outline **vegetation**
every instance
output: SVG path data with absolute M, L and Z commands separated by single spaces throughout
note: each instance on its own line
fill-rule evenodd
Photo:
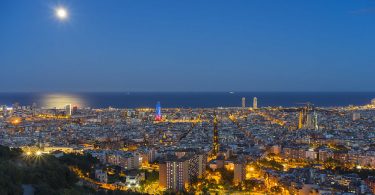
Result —
M 244 188 L 250 191 L 259 191 L 266 188 L 264 182 L 259 180 L 251 179 L 253 180 L 246 180 L 243 182 Z
M 270 192 L 276 194 L 281 194 L 282 190 L 283 189 L 279 186 L 273 186 L 272 188 L 271 186 Z
M 65 155 L 59 158 L 60 162 L 61 162 L 69 166 L 73 166 L 78 168 L 84 172 L 86 173 L 90 173 L 93 169 L 95 166 L 95 165 L 99 163 L 99 160 L 95 158 L 88 154 L 84 155 L 82 155 L 78 153 L 72 153 L 68 154 L 63 154 Z
M 78 193 L 82 190 L 74 185 L 78 180 L 76 176 L 69 169 L 67 165 L 61 163 L 58 159 L 51 155 L 33 156 L 24 155 L 19 148 L 12 149 L 8 147 L 0 146 L 0 194 L 23 194 L 22 184 L 31 184 L 35 189 L 36 194 L 75 194 L 76 191 Z
M 369 177 L 369 176 L 373 176 L 375 175 L 375 171 L 374 170 L 366 169 L 348 169 L 340 168 L 336 170 L 339 174 L 350 174 L 354 173 L 359 175 L 358 176 L 362 179 L 365 179 Z
M 262 168 L 263 167 L 279 171 L 282 171 L 284 167 L 283 166 L 281 163 L 279 163 L 276 161 L 272 159 L 273 160 L 262 159 L 260 161 L 259 159 L 259 164 Z
M 336 170 L 338 168 L 344 167 L 344 164 L 339 161 L 332 158 L 328 158 L 324 163 L 324 168 L 327 169 Z

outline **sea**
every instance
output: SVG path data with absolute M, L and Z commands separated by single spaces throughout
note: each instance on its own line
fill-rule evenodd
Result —
M 103 108 L 113 107 L 114 108 L 149 108 L 154 107 L 159 100 L 163 108 L 203 108 L 226 107 L 240 107 L 242 97 L 246 97 L 246 106 L 252 106 L 254 97 L 257 97 L 258 107 L 277 106 L 289 107 L 300 106 L 308 101 L 318 107 L 330 107 L 354 105 L 363 105 L 370 104 L 372 99 L 375 98 L 375 92 L 87 92 L 83 93 L 0 93 L 0 105 L 5 105 L 9 107 L 16 103 L 27 106 L 36 103 L 38 107 L 51 108 L 62 108 L 68 104 L 74 105 L 80 107 Z

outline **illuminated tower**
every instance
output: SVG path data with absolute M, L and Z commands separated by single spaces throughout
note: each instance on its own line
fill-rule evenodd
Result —
M 69 104 L 65 106 L 65 112 L 66 116 L 71 116 L 72 114 L 72 108 L 71 104 Z
M 302 129 L 303 127 L 303 111 L 300 111 L 299 114 L 299 118 L 298 129 Z
M 314 109 L 314 108 L 311 103 L 307 102 L 308 103 L 302 103 L 307 105 L 301 109 L 299 113 L 298 129 L 303 129 L 301 128 L 313 130 L 312 129 L 318 130 L 319 128 L 318 122 L 318 118 L 317 114 Z
M 318 116 L 316 112 L 314 112 L 314 129 L 317 130 L 319 129 L 318 120 Z
M 246 98 L 244 97 L 242 97 L 242 108 L 245 108 L 246 106 Z
M 161 105 L 159 101 L 158 101 L 156 105 L 156 109 L 155 118 L 156 121 L 161 121 L 162 120 L 161 109 Z
M 314 129 L 314 121 L 313 114 L 309 113 L 307 114 L 306 114 L 305 129 Z
M 253 100 L 253 109 L 257 109 L 258 108 L 257 105 L 257 97 L 254 97 Z
M 218 125 L 217 127 L 218 121 L 215 113 L 214 115 L 214 119 L 213 123 L 214 127 L 213 132 L 213 156 L 215 156 L 215 158 L 218 153 L 219 149 L 219 145 L 218 130 Z

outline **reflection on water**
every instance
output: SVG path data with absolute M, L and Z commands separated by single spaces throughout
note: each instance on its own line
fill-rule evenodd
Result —
M 61 109 L 65 107 L 66 105 L 70 104 L 74 106 L 83 107 L 85 106 L 85 104 L 84 100 L 80 96 L 71 94 L 45 94 L 47 95 L 43 95 L 42 102 L 42 107 L 49 108 L 56 108 Z

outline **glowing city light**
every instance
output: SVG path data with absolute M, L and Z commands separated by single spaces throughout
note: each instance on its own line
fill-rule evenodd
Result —
M 10 118 L 10 123 L 13 125 L 19 125 L 20 124 L 22 119 L 18 117 L 14 117 Z
M 86 106 L 86 102 L 84 102 L 84 98 L 78 95 L 73 94 L 61 93 L 53 93 L 45 95 L 40 99 L 42 100 L 41 103 L 42 107 L 49 108 L 65 109 L 66 107 L 66 105 L 73 104 L 71 105 L 75 105 L 78 107 L 82 107 Z
M 161 121 L 162 119 L 161 110 L 161 106 L 160 102 L 157 102 L 156 106 L 155 121 Z
M 38 156 L 39 156 L 43 153 L 41 151 L 37 151 L 36 154 Z

